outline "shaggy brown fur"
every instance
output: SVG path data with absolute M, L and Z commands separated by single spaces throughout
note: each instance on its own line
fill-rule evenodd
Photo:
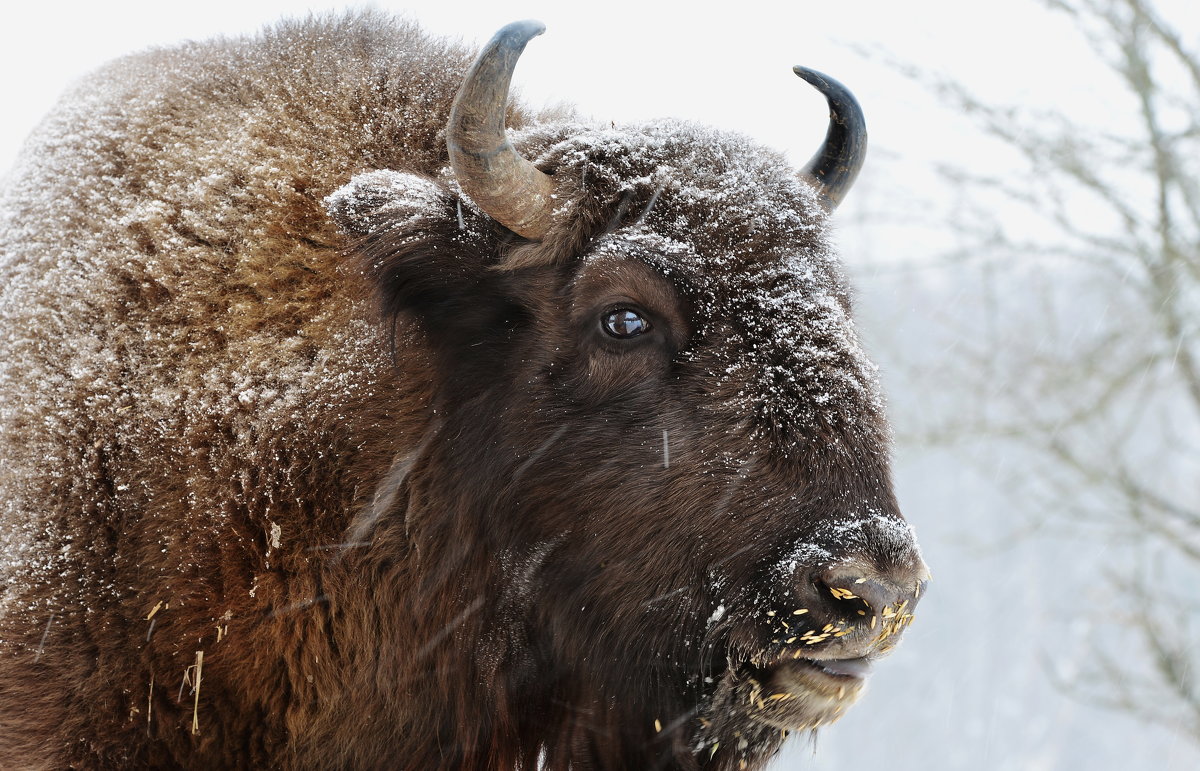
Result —
M 377 14 L 283 23 L 254 39 L 198 43 L 120 60 L 79 86 L 36 132 L 0 206 L 0 764 L 3 768 L 535 768 L 677 769 L 758 767 L 777 749 L 781 728 L 810 728 L 835 718 L 843 706 L 791 666 L 794 637 L 841 619 L 851 607 L 828 592 L 840 570 L 915 589 L 925 570 L 890 490 L 885 426 L 876 385 L 853 332 L 842 278 L 824 243 L 825 213 L 779 157 L 745 140 L 674 122 L 607 131 L 560 121 L 535 123 L 517 140 L 523 153 L 555 176 L 563 201 L 554 230 L 539 244 L 520 240 L 463 199 L 446 173 L 443 126 L 470 54 Z M 818 639 L 800 652 L 817 660 L 876 656 L 903 626 L 874 627 L 882 609 L 864 601 L 859 628 Z M 652 331 L 627 342 L 605 336 L 597 320 L 616 306 L 640 309 Z M 514 109 L 510 127 L 533 120 Z

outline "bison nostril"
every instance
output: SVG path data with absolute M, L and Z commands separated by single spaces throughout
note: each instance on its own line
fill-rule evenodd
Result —
M 823 598 L 825 607 L 836 616 L 869 618 L 869 629 L 876 629 L 881 621 L 883 628 L 898 631 L 912 620 L 914 607 L 924 586 L 925 572 L 921 563 L 910 569 L 897 569 L 886 574 L 863 564 L 843 563 L 813 577 L 818 596 Z
M 865 605 L 867 610 L 880 613 L 885 609 L 896 605 L 903 601 L 902 592 L 899 587 L 863 577 L 859 577 L 848 581 L 844 580 L 836 583 L 823 582 L 827 586 L 829 594 L 837 600 L 859 606 Z

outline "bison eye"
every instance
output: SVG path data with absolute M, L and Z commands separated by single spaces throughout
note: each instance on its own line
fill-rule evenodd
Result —
M 632 338 L 650 331 L 651 326 L 648 320 L 630 308 L 620 308 L 606 312 L 602 318 L 602 325 L 605 332 L 610 336 L 621 339 Z

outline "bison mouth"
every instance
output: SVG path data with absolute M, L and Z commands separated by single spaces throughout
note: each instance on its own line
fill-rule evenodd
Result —
M 705 733 L 714 741 L 720 734 L 735 735 L 773 730 L 781 736 L 790 731 L 812 730 L 835 721 L 861 696 L 872 664 L 870 657 L 840 658 L 815 658 L 802 656 L 797 652 L 784 651 L 758 657 L 726 671 L 720 678 L 711 699 Z
M 861 696 L 871 665 L 866 657 L 842 659 L 817 659 L 792 656 L 772 660 L 760 665 L 746 664 L 736 673 L 735 698 L 742 702 L 742 712 L 753 721 L 784 730 L 813 729 L 836 720 Z

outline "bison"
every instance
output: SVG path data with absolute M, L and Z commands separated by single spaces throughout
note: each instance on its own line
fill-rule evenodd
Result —
M 7 768 L 761 769 L 787 736 L 833 722 L 858 696 L 869 668 L 907 625 L 928 573 L 892 492 L 888 428 L 876 376 L 852 324 L 847 284 L 828 242 L 829 218 L 861 166 L 866 136 L 858 104 L 840 84 L 804 67 L 795 72 L 827 96 L 832 116 L 825 144 L 803 171 L 744 137 L 670 119 L 629 126 L 589 125 L 567 110 L 539 116 L 506 100 L 516 59 L 542 26 L 526 21 L 504 27 L 473 61 L 467 50 L 374 11 L 280 23 L 256 37 L 187 44 L 121 59 L 78 85 L 36 131 L 3 192 L 0 256 L 0 766 Z

